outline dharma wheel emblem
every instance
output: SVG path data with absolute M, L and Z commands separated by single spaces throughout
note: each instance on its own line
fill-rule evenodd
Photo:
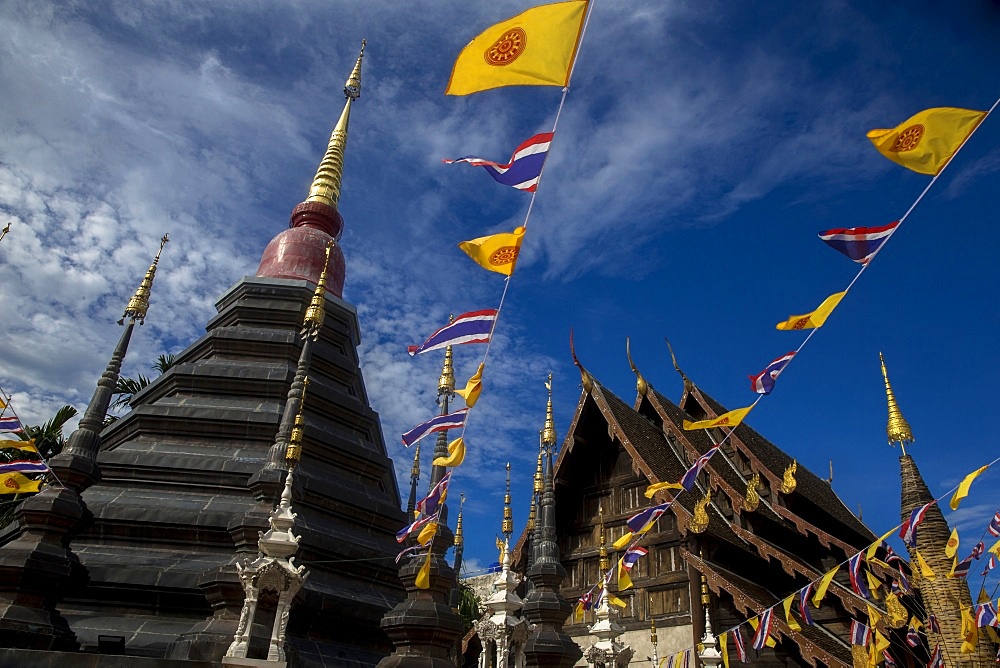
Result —
M 503 67 L 517 59 L 525 51 L 527 35 L 523 28 L 515 27 L 502 34 L 484 53 L 484 59 L 490 65 Z
M 488 261 L 491 266 L 503 266 L 513 263 L 516 259 L 519 252 L 519 248 L 515 246 L 505 246 L 499 248 L 491 254 Z
M 915 124 L 904 129 L 898 136 L 896 140 L 889 150 L 892 152 L 905 152 L 913 150 L 917 148 L 926 128 L 921 124 Z

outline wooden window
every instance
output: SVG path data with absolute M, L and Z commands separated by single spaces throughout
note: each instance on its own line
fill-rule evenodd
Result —
M 619 513 L 630 513 L 635 509 L 645 505 L 646 501 L 643 495 L 644 488 L 637 485 L 619 489 Z
M 650 600 L 650 614 L 656 616 L 682 614 L 689 612 L 690 608 L 689 592 L 686 585 L 681 587 L 676 587 L 651 591 L 649 592 Z

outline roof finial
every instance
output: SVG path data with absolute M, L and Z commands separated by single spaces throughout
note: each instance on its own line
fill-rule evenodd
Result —
M 546 416 L 543 428 L 541 431 L 541 441 L 544 446 L 549 447 L 555 446 L 557 438 L 555 427 L 553 414 L 552 393 L 552 375 L 550 371 L 546 385 L 548 392 L 548 396 L 546 412 Z
M 331 135 L 327 150 L 320 164 L 307 197 L 306 202 L 319 202 L 336 208 L 340 196 L 344 161 L 344 153 L 346 146 L 351 105 L 360 96 L 361 84 L 361 66 L 366 40 L 362 40 L 361 51 L 355 66 L 344 87 L 346 101 L 344 109 Z
M 664 337 L 671 357 L 672 363 L 675 369 L 681 377 L 684 383 L 685 389 L 687 389 L 690 385 L 694 385 L 680 368 L 669 340 Z
M 506 539 L 509 539 L 513 531 L 512 511 L 511 506 L 510 481 L 510 471 L 511 469 L 509 461 L 506 465 L 506 488 L 504 500 L 503 518 L 502 525 L 502 532 Z
M 593 387 L 593 378 L 580 362 L 575 353 L 575 349 L 573 332 L 571 329 L 570 334 L 570 349 L 572 358 L 574 363 L 578 368 L 581 374 L 581 380 L 584 391 L 590 392 Z
M 323 325 L 325 317 L 326 284 L 330 255 L 334 243 L 332 239 L 326 244 L 325 257 L 322 271 L 316 285 L 315 290 L 305 314 L 301 334 L 309 336 L 316 340 Z
M 463 528 L 463 510 L 465 498 L 464 491 L 460 495 L 460 505 L 456 523 L 456 528 L 454 536 L 454 546 L 460 546 L 464 545 Z
M 885 383 L 888 407 L 888 413 L 887 432 L 889 444 L 893 445 L 898 441 L 905 457 L 905 444 L 915 442 L 910 426 L 900 411 L 889 380 L 883 356 L 881 352 L 879 354 L 882 372 Z
M 451 397 L 455 397 L 455 380 L 453 362 L 453 354 L 452 347 L 450 344 L 446 349 L 441 376 L 439 377 L 438 392 L 439 397 L 446 395 Z
M 160 241 L 160 246 L 153 261 L 140 285 L 133 296 L 129 301 L 122 317 L 117 323 L 123 326 L 125 318 L 130 318 L 132 322 L 139 321 L 140 325 L 144 324 L 144 319 L 149 307 L 149 299 L 157 265 L 164 245 L 169 241 L 168 235 L 164 234 Z
M 628 361 L 632 371 L 636 376 L 636 383 L 637 391 L 641 396 L 645 396 L 647 394 L 649 387 L 647 382 L 638 370 L 631 357 L 630 350 L 630 340 L 627 336 L 626 343 L 626 350 Z
M 286 450 L 286 462 L 293 466 L 299 462 L 301 456 L 304 420 L 303 413 L 304 402 L 309 382 L 308 376 L 303 379 L 303 384 L 299 406 L 296 414 Z

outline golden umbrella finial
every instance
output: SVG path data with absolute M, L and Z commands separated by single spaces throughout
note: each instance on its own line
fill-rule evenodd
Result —
M 325 317 L 326 285 L 329 261 L 332 248 L 335 243 L 332 239 L 326 244 L 324 265 L 309 305 L 305 314 L 301 334 L 311 336 L 315 341 L 323 325 Z
M 504 500 L 503 518 L 502 525 L 502 532 L 508 539 L 513 531 L 512 510 L 511 505 L 510 482 L 510 463 L 508 462 L 506 466 L 506 488 Z
M 438 398 L 445 395 L 455 397 L 455 381 L 452 345 L 446 347 L 444 362 L 438 385 Z M 453 322 L 453 316 L 449 318 L 449 322 Z
M 413 463 L 411 469 L 411 477 L 414 478 L 419 479 L 420 473 L 420 444 L 419 441 L 416 445 Z
M 537 459 L 537 465 L 533 483 L 533 490 L 534 494 L 541 494 L 544 488 L 543 483 L 543 466 L 542 462 L 544 446 L 544 443 L 540 443 L 539 451 Z
M 888 407 L 887 433 L 889 444 L 893 445 L 898 441 L 905 456 L 905 448 L 906 444 L 914 442 L 914 438 L 910 426 L 903 416 L 899 408 L 889 380 L 886 367 L 881 351 L 879 354 L 882 373 L 884 378 Z
M 361 64 L 364 54 L 365 40 L 363 40 L 360 54 L 353 70 L 344 87 L 346 102 L 342 113 L 331 135 L 326 152 L 319 166 L 309 191 L 306 202 L 319 202 L 333 207 L 337 206 L 341 191 L 344 162 L 344 153 L 346 146 L 351 105 L 360 96 L 361 86 Z
M 552 447 L 556 444 L 557 436 L 554 423 L 552 397 L 552 375 L 550 372 L 546 384 L 548 394 L 546 416 L 543 428 L 541 431 L 541 443 L 547 447 Z
M 309 382 L 309 377 L 303 378 L 303 384 L 298 412 L 296 414 L 286 450 L 286 461 L 290 464 L 294 465 L 299 461 L 301 456 L 304 421 L 303 410 L 304 412 L 304 403 Z
M 627 336 L 626 343 L 626 351 L 629 364 L 631 369 L 636 376 L 636 382 L 637 392 L 644 397 L 648 392 L 649 386 L 647 382 L 638 370 L 631 357 L 630 350 L 630 340 Z
M 164 246 L 169 240 L 168 234 L 164 234 L 160 241 L 160 246 L 152 263 L 132 298 L 130 299 L 122 317 L 117 323 L 123 326 L 125 318 L 130 318 L 133 324 L 137 319 L 142 326 L 149 307 L 149 299 L 157 265 Z
M 609 567 L 609 561 L 606 540 L 606 531 L 603 519 L 603 509 L 601 505 L 599 505 L 599 553 L 599 567 L 601 572 L 604 573 L 608 571 Z
M 462 546 L 464 542 L 463 531 L 463 509 L 465 498 L 464 491 L 460 495 L 460 505 L 456 523 L 456 528 L 454 536 L 454 546 Z

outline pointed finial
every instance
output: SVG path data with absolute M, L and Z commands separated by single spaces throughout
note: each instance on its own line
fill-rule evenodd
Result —
M 455 547 L 464 545 L 463 528 L 463 509 L 465 498 L 464 491 L 460 495 L 460 505 L 456 523 L 456 528 L 454 536 L 454 543 Z
M 686 389 L 693 384 L 680 368 L 676 357 L 669 340 L 664 337 L 670 354 L 672 363 L 675 369 L 682 379 Z
M 319 202 L 335 208 L 338 204 L 341 191 L 344 162 L 344 153 L 346 146 L 351 105 L 360 96 L 361 84 L 361 64 L 364 53 L 365 42 L 363 39 L 362 48 L 355 66 L 344 88 L 346 102 L 342 113 L 331 135 L 326 152 L 320 164 L 309 191 L 306 202 Z
M 296 414 L 286 450 L 286 461 L 293 465 L 299 461 L 301 456 L 304 420 L 303 412 L 306 393 L 309 382 L 308 376 L 303 379 L 302 392 L 298 411 Z
M 526 524 L 526 530 L 529 535 L 533 532 L 535 528 L 536 518 L 536 499 L 535 495 L 532 495 L 528 518 Z
M 411 479 L 419 479 L 420 473 L 420 443 L 417 443 L 416 445 L 414 457 L 413 462 L 411 469 Z
M 578 368 L 581 374 L 581 381 L 584 391 L 591 392 L 593 385 L 593 378 L 580 362 L 575 353 L 575 349 L 573 332 L 571 329 L 570 334 L 570 349 L 572 358 L 574 363 Z
M 707 579 L 703 572 L 700 575 L 700 584 L 701 600 L 702 604 L 706 606 L 710 603 L 710 599 L 707 581 Z
M 452 345 L 446 347 L 444 362 L 438 385 L 438 397 L 446 396 L 455 397 L 455 378 L 453 364 L 453 356 Z
M 888 405 L 888 413 L 887 432 L 889 444 L 894 445 L 897 441 L 901 446 L 905 456 L 905 445 L 914 442 L 914 438 L 910 426 L 900 411 L 889 380 L 883 354 L 879 352 L 882 373 L 884 378 Z
M 309 305 L 305 314 L 301 334 L 311 336 L 315 341 L 324 323 L 325 316 L 326 285 L 329 261 L 334 242 L 332 239 L 326 244 L 324 264 Z
M 609 568 L 609 562 L 606 541 L 606 532 L 603 520 L 603 510 L 602 505 L 599 504 L 599 511 L 598 515 L 599 525 L 599 566 L 601 573 L 606 573 Z
M 637 392 L 643 397 L 647 394 L 649 387 L 647 382 L 638 370 L 631 357 L 630 350 L 630 340 L 627 336 L 626 343 L 626 351 L 629 364 L 631 369 L 636 376 L 637 380 L 636 381 Z
M 502 527 L 502 533 L 509 539 L 513 531 L 510 486 L 510 472 L 511 468 L 509 462 L 506 463 L 506 490 L 504 499 L 504 503 Z
M 829 483 L 832 487 L 832 482 L 834 478 L 834 474 L 833 461 L 831 458 L 829 461 L 829 478 L 827 479 L 828 485 Z
M 555 447 L 557 436 L 554 423 L 552 397 L 552 375 L 550 372 L 546 384 L 548 394 L 546 416 L 543 428 L 541 431 L 541 443 L 547 447 Z
M 655 622 L 655 618 L 651 616 L 650 619 L 651 623 L 650 632 L 650 640 L 651 644 L 655 647 L 658 641 L 657 635 L 657 631 Z M 650 597 L 651 601 L 652 604 L 652 597 Z
M 157 265 L 164 246 L 169 240 L 168 234 L 164 234 L 160 241 L 160 246 L 153 261 L 140 285 L 128 303 L 123 315 L 118 324 L 123 326 L 125 318 L 130 318 L 132 322 L 139 321 L 140 325 L 144 324 L 144 320 L 149 307 L 149 299 Z

